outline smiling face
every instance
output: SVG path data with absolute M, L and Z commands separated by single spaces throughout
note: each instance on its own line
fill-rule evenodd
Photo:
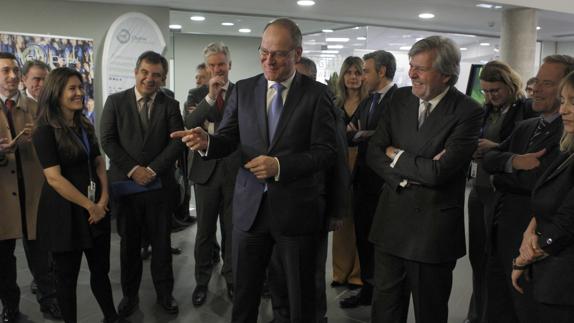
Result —
M 561 115 L 564 126 L 564 131 L 570 134 L 574 134 L 574 89 L 571 85 L 567 85 L 562 88 L 560 99 L 560 106 L 559 110 Z
M 260 62 L 266 79 L 271 81 L 282 82 L 288 79 L 295 71 L 295 63 L 299 61 L 302 53 L 302 48 L 295 45 L 288 29 L 280 25 L 270 25 L 263 34 L 260 49 Z
M 43 87 L 45 79 L 48 74 L 48 70 L 39 66 L 34 66 L 29 69 L 27 74 L 22 77 L 22 80 L 27 90 L 33 98 L 38 99 L 40 93 Z
M 431 100 L 444 91 L 448 87 L 447 82 L 449 81 L 450 77 L 439 72 L 433 65 L 436 58 L 436 52 L 433 50 L 429 51 L 424 51 L 414 55 L 410 59 L 410 63 L 409 76 L 412 82 L 412 93 L 419 98 L 426 101 Z
M 135 71 L 136 84 L 136 88 L 141 95 L 148 97 L 152 95 L 159 90 L 162 85 L 165 78 L 166 71 L 164 71 L 162 66 L 160 63 L 156 64 L 152 64 L 145 60 L 143 60 L 140 65 Z
M 558 98 L 559 84 L 564 75 L 565 69 L 564 65 L 556 63 L 543 63 L 540 67 L 536 77 L 536 81 L 533 87 L 533 110 L 538 112 L 550 114 L 555 112 L 558 109 L 560 102 Z
M 209 70 L 211 77 L 219 76 L 223 79 L 224 83 L 227 83 L 228 79 L 229 70 L 231 69 L 231 64 L 224 52 L 219 52 L 210 55 L 207 57 L 206 62 L 207 69 Z
M 0 61 L 0 94 L 7 97 L 11 97 L 17 93 L 20 80 L 20 69 L 17 63 L 14 59 L 2 58 Z
M 74 113 L 72 112 L 78 111 L 83 109 L 83 101 L 85 93 L 82 82 L 77 76 L 71 76 L 67 81 L 65 86 L 59 98 L 60 108 L 62 109 L 63 115 L 70 115 Z

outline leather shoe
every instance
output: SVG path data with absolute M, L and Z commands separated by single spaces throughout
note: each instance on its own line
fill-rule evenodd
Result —
M 20 313 L 18 309 L 13 309 L 7 308 L 5 307 L 2 312 L 2 323 L 14 323 L 18 320 Z
M 371 305 L 372 301 L 372 294 L 368 295 L 369 294 L 365 292 L 364 293 L 362 289 L 358 294 L 351 296 L 340 301 L 340 304 L 339 302 L 341 308 L 355 308 L 359 306 L 367 306 Z
M 139 296 L 131 297 L 124 296 L 120 302 L 118 306 L 118 315 L 121 317 L 127 317 L 134 313 L 138 306 L 139 302 Z
M 179 310 L 178 305 L 178 304 L 174 298 L 171 295 L 167 297 L 158 298 L 157 302 L 167 313 L 172 314 L 177 314 Z
M 126 319 L 121 317 L 118 317 L 114 319 L 105 319 L 101 322 L 104 323 L 129 323 L 131 322 Z
M 234 288 L 232 283 L 228 283 L 227 286 L 227 294 L 230 300 L 233 300 L 234 292 Z
M 200 306 L 204 304 L 207 296 L 207 286 L 199 285 L 197 285 L 192 294 L 192 302 L 194 306 Z
M 35 280 L 32 280 L 31 284 L 30 285 L 30 289 L 31 293 L 35 295 L 35 293 L 36 295 L 38 291 L 38 287 L 37 284 Z
M 40 305 L 40 308 L 41 312 L 48 316 L 53 320 L 60 320 L 62 319 L 62 315 L 61 310 L 58 304 L 56 299 L 51 299 L 44 302 Z

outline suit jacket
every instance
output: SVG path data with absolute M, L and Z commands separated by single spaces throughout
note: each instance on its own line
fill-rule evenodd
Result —
M 333 104 L 327 87 L 297 72 L 290 87 L 272 142 L 268 137 L 266 106 L 267 81 L 263 74 L 237 82 L 228 100 L 224 117 L 216 134 L 210 137 L 208 158 L 220 158 L 234 152 L 239 144 L 242 165 L 260 155 L 276 156 L 280 163 L 280 176 L 278 182 L 273 178 L 261 182 L 245 168 L 239 168 L 234 191 L 233 210 L 233 227 L 245 231 L 250 230 L 257 215 L 265 189 L 267 188 L 267 198 L 273 218 L 271 229 L 284 235 L 295 235 L 316 233 L 324 229 L 324 204 L 325 186 L 324 173 L 332 164 L 336 156 L 336 127 L 332 112 Z
M 196 99 L 202 94 L 201 99 L 196 105 L 196 109 L 185 117 L 185 124 L 186 128 L 191 129 L 197 127 L 202 127 L 206 121 L 214 123 L 216 132 L 223 117 L 223 113 L 227 108 L 227 104 L 225 104 L 223 111 L 218 111 L 214 104 L 212 107 L 205 99 L 205 97 L 209 91 L 207 85 L 199 88 L 191 90 L 192 94 Z M 198 184 L 205 184 L 210 178 L 218 164 L 223 164 L 231 174 L 236 174 L 240 162 L 238 153 L 234 153 L 222 160 L 213 159 L 207 160 L 201 158 L 197 152 L 193 152 L 193 162 L 190 163 L 189 175 L 189 179 Z M 231 81 L 225 95 L 225 102 L 227 103 L 235 85 Z
M 465 173 L 477 144 L 483 115 L 483 111 L 475 101 L 452 87 L 434 109 L 419 130 L 418 127 L 419 98 L 413 95 L 410 86 L 396 90 L 369 144 L 367 155 L 367 163 L 385 181 L 370 234 L 370 240 L 386 252 L 406 259 L 429 263 L 439 263 L 453 261 L 465 255 L 464 203 L 465 183 Z M 386 156 L 385 148 L 391 145 L 404 151 L 393 168 L 389 165 L 393 161 Z M 399 183 L 404 179 L 416 183 L 403 188 Z M 444 150 L 446 151 L 439 161 L 432 158 Z
M 379 194 L 384 180 L 367 165 L 366 158 L 370 137 L 358 143 L 353 141 L 356 132 L 352 131 L 347 133 L 350 146 L 358 146 L 358 152 L 357 157 L 352 174 L 354 183 L 359 183 L 370 192 L 374 194 Z M 375 106 L 371 118 L 368 117 L 372 99 L 372 95 L 363 100 L 359 105 L 350 122 L 358 129 L 365 130 L 375 130 L 386 106 L 390 103 L 394 93 L 398 87 L 395 83 L 388 91 L 380 101 Z
M 18 170 L 16 160 L 16 153 L 4 153 L 4 162 L 0 167 L 0 198 L 2 209 L 0 219 L 0 240 L 20 238 L 22 234 L 22 224 L 18 183 Z M 17 149 L 21 163 L 25 189 L 26 217 L 28 238 L 32 240 L 36 239 L 37 210 L 44 179 L 43 172 L 31 141 L 19 140 Z M 24 128 L 26 123 L 34 123 L 38 111 L 37 103 L 21 94 L 12 113 L 16 135 Z M 12 141 L 12 137 L 7 117 L 4 113 L 4 106 L 0 99 L 0 138 L 7 138 Z
M 539 235 L 539 243 L 542 249 L 551 256 L 533 264 L 532 270 L 534 298 L 541 303 L 574 306 L 574 243 L 574 155 L 562 153 L 548 169 L 538 182 L 533 191 L 532 198 L 532 205 L 533 213 L 537 221 L 537 231 Z
M 100 122 L 101 146 L 110 159 L 109 177 L 111 182 L 116 181 L 128 180 L 127 174 L 136 166 L 144 166 L 152 168 L 161 180 L 164 187 L 175 187 L 174 170 L 175 161 L 181 154 L 184 148 L 182 142 L 169 137 L 171 132 L 183 129 L 183 122 L 179 108 L 179 103 L 175 100 L 166 96 L 163 92 L 158 91 L 154 101 L 151 113 L 148 131 L 143 135 L 142 125 L 140 121 L 134 87 L 126 90 L 110 95 L 106 101 Z

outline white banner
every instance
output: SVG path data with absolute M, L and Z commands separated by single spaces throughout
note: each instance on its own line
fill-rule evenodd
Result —
M 135 82 L 134 70 L 137 59 L 143 52 L 151 50 L 162 54 L 166 44 L 162 32 L 156 23 L 149 17 L 143 14 L 133 12 L 124 14 L 116 19 L 108 31 L 104 44 L 102 60 L 102 98 L 104 103 L 110 94 L 124 90 L 134 86 Z

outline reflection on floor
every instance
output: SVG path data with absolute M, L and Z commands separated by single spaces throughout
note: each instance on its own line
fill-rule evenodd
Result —
M 139 309 L 129 318 L 132 323 L 162 323 L 166 322 L 205 323 L 217 323 L 230 322 L 231 312 L 231 304 L 226 295 L 226 283 L 219 273 L 221 264 L 216 267 L 209 285 L 208 299 L 204 305 L 196 308 L 192 304 L 192 291 L 195 286 L 193 248 L 196 228 L 194 223 L 190 228 L 172 235 L 172 245 L 181 248 L 183 252 L 173 258 L 175 281 L 174 297 L 179 302 L 180 312 L 177 316 L 168 316 L 155 304 L 156 298 L 149 270 L 149 260 L 144 262 L 144 275 L 139 293 L 140 301 Z M 460 323 L 464 321 L 471 293 L 471 271 L 468 258 L 464 257 L 458 261 L 454 274 L 453 288 L 450 300 L 449 314 L 449 323 Z M 353 293 L 341 287 L 335 288 L 329 287 L 332 270 L 330 252 L 327 262 L 327 297 L 329 323 L 346 323 L 369 322 L 370 307 L 362 307 L 350 310 L 341 310 L 338 305 L 339 300 Z M 20 308 L 22 314 L 20 323 L 39 322 L 53 322 L 44 318 L 30 289 L 31 276 L 28 269 L 20 241 L 17 246 L 16 254 L 18 261 L 18 283 L 22 292 Z M 103 317 L 89 287 L 89 272 L 84 260 L 78 283 L 78 323 L 100 323 Z M 116 304 L 121 300 L 119 253 L 119 238 L 115 232 L 112 236 L 111 251 L 111 267 L 110 276 Z M 259 322 L 266 323 L 272 320 L 270 300 L 262 299 Z M 408 323 L 415 323 L 411 305 Z

